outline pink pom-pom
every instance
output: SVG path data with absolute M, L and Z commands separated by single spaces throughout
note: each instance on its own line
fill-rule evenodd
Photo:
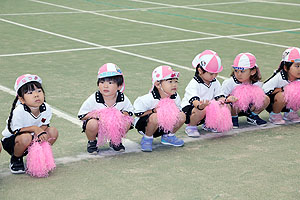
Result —
M 43 151 L 45 158 L 45 162 L 48 172 L 49 172 L 55 169 L 56 165 L 54 159 L 51 146 L 48 142 L 43 142 L 40 144 L 43 150 Z
M 238 101 L 237 100 L 234 104 L 233 102 L 233 106 L 238 108 L 243 111 L 247 111 L 249 107 L 250 104 L 253 104 L 256 108 L 260 108 L 264 105 L 265 95 L 264 91 L 258 86 L 254 85 L 246 84 L 242 84 L 235 87 L 232 93 L 233 96 L 237 97 Z
M 286 106 L 287 108 L 291 108 L 292 110 L 296 111 L 300 109 L 300 81 L 293 81 L 284 87 L 284 97 L 287 104 Z
M 132 117 L 123 115 L 119 110 L 113 107 L 108 107 L 110 108 L 106 108 L 93 111 L 92 112 L 88 114 L 88 116 L 93 117 L 99 118 L 98 123 L 98 140 L 97 145 L 103 145 L 105 142 L 110 141 L 115 145 L 119 145 L 122 141 L 122 139 L 126 134 L 129 126 L 133 121 Z
M 160 100 L 156 107 L 157 115 L 158 122 L 159 126 L 165 133 L 172 132 L 179 119 L 179 115 L 180 111 L 176 105 L 174 100 L 173 100 L 169 98 L 164 98 Z
M 233 126 L 232 121 L 231 115 L 230 111 L 226 105 L 222 105 L 220 102 L 213 100 L 212 100 L 208 106 L 206 108 L 206 114 L 205 123 L 208 128 L 216 129 L 219 132 L 225 132 L 231 130 Z
M 27 163 L 27 170 L 26 172 L 32 176 L 39 177 L 47 177 L 48 175 L 48 170 L 46 164 L 46 159 L 43 150 L 42 146 L 38 143 L 40 142 L 33 142 L 33 144 L 28 148 Z

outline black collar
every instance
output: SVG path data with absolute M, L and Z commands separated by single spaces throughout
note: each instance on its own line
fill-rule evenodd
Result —
M 282 79 L 288 81 L 288 73 L 286 71 L 282 69 L 280 72 Z
M 235 83 L 237 84 L 241 84 L 243 83 L 239 81 L 235 76 L 236 75 L 232 75 L 232 77 Z
M 157 88 L 154 86 L 153 90 L 151 92 L 153 96 L 154 99 L 159 99 L 160 101 L 161 97 Z M 177 95 L 177 93 L 174 94 L 169 97 L 172 99 L 176 99 Z
M 97 91 L 95 94 L 95 98 L 97 103 L 100 103 L 105 104 L 105 102 L 103 96 L 100 92 L 101 91 Z M 117 93 L 116 103 L 121 102 L 123 102 L 125 98 L 123 93 L 119 91 Z
M 211 85 L 211 83 L 216 81 L 216 79 L 213 79 L 208 86 L 207 84 L 206 84 L 201 77 L 197 74 L 197 75 L 194 76 L 194 78 L 199 84 L 203 84 L 207 87 L 209 88 Z
M 40 113 L 41 113 L 45 111 L 46 111 L 46 106 L 44 103 L 39 107 Z M 24 108 L 24 110 L 30 113 L 31 115 L 31 110 L 26 104 L 22 104 Z

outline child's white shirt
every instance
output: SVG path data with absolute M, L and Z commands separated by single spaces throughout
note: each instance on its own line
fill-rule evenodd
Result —
M 161 98 L 158 92 L 159 91 L 153 90 L 149 93 L 139 97 L 135 100 L 133 105 L 134 109 L 135 117 L 136 115 L 134 125 L 138 121 L 140 117 L 139 116 L 143 115 L 146 111 L 151 110 L 155 108 L 159 102 L 160 98 Z M 181 99 L 178 93 L 173 94 L 170 98 L 174 100 L 177 107 L 181 110 L 181 105 L 180 107 L 181 102 Z
M 100 91 L 98 91 L 88 97 L 84 102 L 81 107 L 78 113 L 78 118 L 81 119 L 85 117 L 89 112 L 100 109 L 106 108 L 108 107 L 105 103 L 104 99 Z M 118 91 L 117 94 L 116 103 L 112 106 L 121 111 L 125 111 L 129 113 L 131 116 L 133 113 L 133 107 L 130 101 L 127 96 L 123 93 Z
M 52 112 L 51 108 L 47 103 L 43 103 L 40 107 L 40 113 L 37 117 L 32 114 L 29 107 L 25 105 L 21 104 L 17 105 L 15 109 L 13 111 L 13 115 L 10 126 L 12 131 L 14 132 L 19 130 L 19 129 L 32 126 L 36 126 L 40 127 L 45 125 L 49 125 L 52 116 Z M 13 135 L 8 129 L 7 124 L 6 127 L 3 131 L 2 134 L 4 137 L 3 136 L 2 140 L 6 138 L 10 137 Z
M 222 91 L 225 96 L 226 97 L 227 97 L 231 94 L 235 87 L 243 83 L 239 82 L 235 76 L 233 76 L 228 79 L 224 80 L 222 84 Z M 263 83 L 259 81 L 256 82 L 251 85 L 255 85 L 260 87 L 261 89 L 263 85 Z
M 219 81 L 217 79 L 213 79 L 211 83 L 208 85 L 198 76 L 194 76 L 194 77 L 189 83 L 185 89 L 185 92 L 184 97 L 182 100 L 181 107 L 183 108 L 188 105 L 192 105 L 193 100 L 211 100 L 215 98 L 219 98 L 224 96 L 221 89 L 221 85 Z
M 262 87 L 266 95 L 271 95 L 276 88 L 281 88 L 289 84 L 288 77 L 287 73 L 283 70 L 281 70 L 281 71 L 264 83 L 263 87 Z

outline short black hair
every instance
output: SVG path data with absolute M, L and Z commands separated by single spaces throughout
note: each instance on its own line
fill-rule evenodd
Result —
M 122 86 L 124 81 L 123 77 L 122 75 L 118 75 L 116 76 L 101 78 L 99 78 L 97 82 L 97 87 L 101 81 L 112 81 L 116 83 L 117 83 L 118 86 Z
M 200 64 L 198 64 L 196 68 L 196 70 L 195 75 L 198 76 L 199 76 L 199 72 L 198 69 L 200 68 L 201 69 L 203 73 L 204 73 L 208 72 L 202 68 L 204 67 L 200 66 Z

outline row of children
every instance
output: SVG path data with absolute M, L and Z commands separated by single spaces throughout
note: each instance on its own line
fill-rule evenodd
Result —
M 152 76 L 152 87 L 148 94 L 139 97 L 135 100 L 133 105 L 124 93 L 125 86 L 123 73 L 117 65 L 110 63 L 103 65 L 98 72 L 98 90 L 86 99 L 80 108 L 78 118 L 84 122 L 82 128 L 88 138 L 87 151 L 92 154 L 98 154 L 98 146 L 105 142 L 109 142 L 110 147 L 116 151 L 125 151 L 122 140 L 129 129 L 135 127 L 142 136 L 141 143 L 141 151 L 152 152 L 153 138 L 161 136 L 161 143 L 166 145 L 183 146 L 185 142 L 175 136 L 176 131 L 186 123 L 185 133 L 191 137 L 199 137 L 198 125 L 203 124 L 203 129 L 213 131 L 213 129 L 205 124 L 206 112 L 208 107 L 214 99 L 231 113 L 230 120 L 233 128 L 239 128 L 238 116 L 247 116 L 247 122 L 255 125 L 264 126 L 267 122 L 258 116 L 265 108 L 270 114 L 269 121 L 275 124 L 284 124 L 286 120 L 300 123 L 300 118 L 297 113 L 297 108 L 299 109 L 300 102 L 295 103 L 299 106 L 287 108 L 287 102 L 284 91 L 285 86 L 300 79 L 300 49 L 293 47 L 285 50 L 279 67 L 272 76 L 263 84 L 261 80 L 261 74 L 256 62 L 255 56 L 250 53 L 241 53 L 234 59 L 232 76 L 221 84 L 216 77 L 222 70 L 221 60 L 217 53 L 210 50 L 206 50 L 196 56 L 191 63 L 196 70 L 194 77 L 187 86 L 182 102 L 177 92 L 179 73 L 168 66 L 160 66 L 154 69 Z M 7 121 L 7 125 L 3 133 L 2 144 L 4 149 L 11 155 L 10 166 L 11 173 L 25 173 L 23 158 L 27 153 L 27 149 L 34 141 L 47 141 L 52 145 L 58 137 L 58 132 L 56 128 L 50 126 L 50 121 L 52 114 L 50 106 L 46 102 L 41 78 L 36 75 L 26 74 L 17 78 L 14 88 L 17 94 Z M 234 94 L 234 89 L 241 85 L 254 85 L 265 92 L 260 96 L 261 105 L 257 106 L 255 101 L 248 103 L 244 109 L 235 105 L 242 98 L 239 93 L 244 93 L 245 97 L 254 91 L 240 91 Z M 296 90 L 293 92 L 299 96 Z M 283 118 L 281 112 L 285 112 Z M 292 97 L 293 101 L 298 100 Z M 136 116 L 134 120 L 132 115 Z

